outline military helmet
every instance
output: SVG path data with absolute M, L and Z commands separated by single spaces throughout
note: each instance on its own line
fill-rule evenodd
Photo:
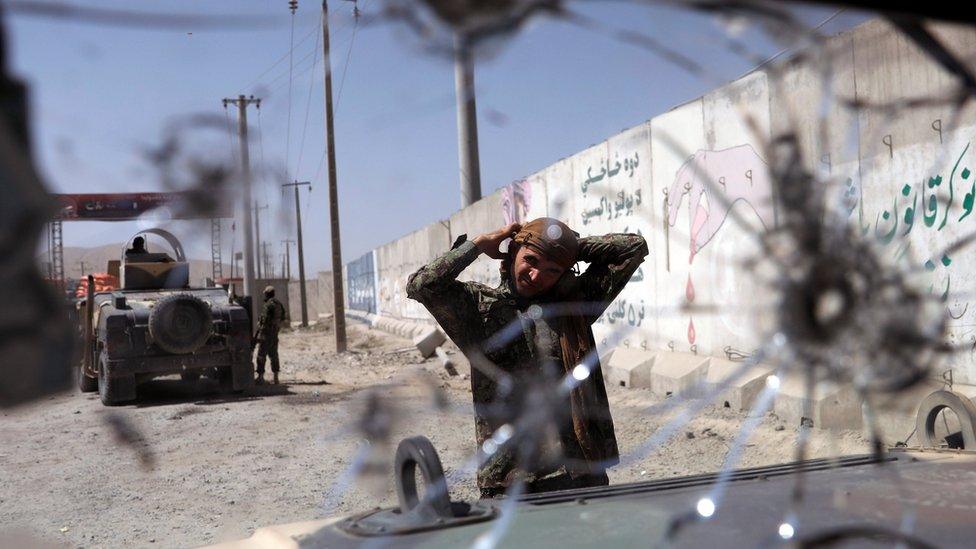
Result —
M 263 292 L 266 297 L 273 297 L 275 294 L 275 289 L 273 286 L 269 285 L 265 287 L 264 292 Z

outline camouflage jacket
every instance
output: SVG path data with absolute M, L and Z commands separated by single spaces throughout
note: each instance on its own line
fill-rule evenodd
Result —
M 507 279 L 494 288 L 475 282 L 459 282 L 456 277 L 480 255 L 479 249 L 462 235 L 449 251 L 411 275 L 407 285 L 407 296 L 423 304 L 472 363 L 471 380 L 475 414 L 476 440 L 483 449 L 498 427 L 517 419 L 523 406 L 530 387 L 554 386 L 565 372 L 557 333 L 551 318 L 539 311 L 548 304 L 560 303 L 552 297 L 521 298 Z M 590 324 L 596 321 L 628 282 L 649 251 L 644 238 L 632 233 L 580 238 L 579 261 L 589 263 L 589 267 L 574 279 L 574 299 L 588 304 L 584 316 Z M 565 462 L 581 455 L 577 444 L 573 443 L 572 422 L 562 417 L 556 419 L 555 435 L 540 445 L 542 457 L 535 456 L 533 463 L 548 463 L 531 471 L 519 470 L 512 452 L 496 452 L 478 471 L 478 483 L 481 488 L 506 486 L 517 476 L 529 481 L 568 471 Z M 499 376 L 490 374 L 495 367 L 508 375 L 507 382 L 498 383 Z M 598 363 L 592 376 L 603 383 Z M 567 404 L 553 408 L 569 409 Z
M 285 309 L 282 303 L 273 296 L 264 302 L 258 325 L 258 336 L 264 338 L 272 338 L 276 337 L 285 318 Z

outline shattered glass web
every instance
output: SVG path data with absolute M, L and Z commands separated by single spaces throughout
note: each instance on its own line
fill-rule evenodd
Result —
M 768 336 L 765 344 L 728 377 L 727 383 L 759 359 L 776 365 L 778 371 L 767 379 L 765 388 L 728 452 L 720 476 L 707 495 L 698 500 L 695 511 L 703 520 L 720 511 L 722 488 L 750 436 L 780 386 L 780 373 L 803 374 L 810 398 L 819 380 L 852 382 L 863 397 L 874 391 L 891 391 L 913 383 L 930 373 L 940 354 L 952 351 L 944 346 L 944 314 L 941 307 L 910 333 L 917 336 L 910 345 L 898 348 L 894 357 L 887 349 L 867 348 L 864 356 L 844 342 L 860 341 L 872 328 L 863 317 L 854 320 L 847 338 L 836 338 L 826 343 L 812 339 L 805 326 L 788 325 L 796 319 L 789 310 L 779 314 L 780 326 Z M 795 199 L 799 188 L 812 198 L 807 202 L 778 204 L 799 217 L 765 232 L 758 232 L 729 205 L 731 219 L 753 236 L 778 274 L 766 281 L 779 296 L 774 305 L 789 308 L 790 293 L 820 289 L 809 273 L 789 268 L 798 258 L 783 249 L 782 238 L 795 244 L 822 239 L 850 254 L 874 253 L 871 242 L 864 242 L 842 211 L 845 202 L 838 197 L 845 189 L 835 180 L 821 173 L 796 173 L 795 167 L 804 165 L 796 135 L 785 135 L 773 143 L 763 138 L 776 196 Z M 729 21 L 741 25 L 744 18 L 765 29 L 776 38 L 787 37 L 783 49 L 805 46 L 803 56 L 818 59 L 825 88 L 818 122 L 822 136 L 826 136 L 827 108 L 838 104 L 854 110 L 865 107 L 846 104 L 828 87 L 832 77 L 831 59 L 824 50 L 825 38 L 812 29 L 803 28 L 784 11 L 741 13 L 729 6 Z M 469 474 L 488 456 L 510 445 L 534 445 L 533 428 L 548 420 L 546 410 L 520 410 L 514 424 L 506 424 L 504 433 L 496 432 L 458 473 Z M 630 455 L 621 455 L 621 462 L 645 459 L 714 398 L 718 390 L 699 399 L 677 397 L 647 410 L 648 415 L 679 409 L 679 414 Z M 474 543 L 478 547 L 494 547 L 502 540 L 517 508 L 513 502 L 524 489 L 523 484 L 514 482 L 502 507 L 502 519 Z M 435 35 L 437 23 L 422 20 L 423 7 L 401 2 L 389 2 L 388 17 L 405 21 L 427 37 Z M 792 502 L 774 534 L 785 541 L 796 536 L 797 516 L 802 515 L 803 474 L 797 474 Z M 903 264 L 883 265 L 880 278 L 900 292 L 914 295 L 915 289 L 907 278 L 914 268 Z M 505 35 L 523 24 L 520 15 L 500 14 L 483 25 Z M 535 388 L 566 392 L 589 376 L 591 366 L 584 359 L 555 389 Z M 836 251 L 814 246 L 802 249 L 807 265 L 836 258 Z M 619 36 L 615 38 L 643 45 L 655 54 L 669 56 L 669 52 L 651 37 Z M 821 315 L 843 314 L 845 305 L 827 288 Z M 506 375 L 482 358 L 471 362 L 505 386 Z M 504 346 L 521 332 L 512 325 L 502 330 L 491 344 Z M 799 461 L 807 457 L 808 429 L 801 429 L 795 455 Z M 675 64 L 708 80 L 701 67 L 686 63 L 678 55 L 670 55 Z M 914 510 L 903 504 L 902 532 L 911 534 Z M 779 85 L 781 66 L 761 60 L 774 85 Z M 877 449 L 880 443 L 873 413 L 865 414 Z M 727 43 L 733 51 L 748 55 L 737 43 L 731 24 Z M 910 369 L 907 373 L 869 369 L 878 364 Z M 606 347 L 625 339 L 627 328 L 616 330 Z M 659 313 L 676 314 L 693 306 L 687 303 Z M 904 106 L 884 106 L 892 120 Z M 950 247 L 956 250 L 969 244 L 971 236 Z M 479 40 L 492 34 L 478 35 L 485 29 L 478 27 L 472 34 Z M 964 104 L 956 104 L 953 113 L 958 118 Z M 756 258 L 740 258 L 743 264 L 755 264 Z M 707 185 L 715 190 L 718 183 L 705 177 Z M 676 155 L 690 156 L 693 151 L 675 150 Z M 803 215 L 808 207 L 822 216 Z M 896 471 L 891 470 L 893 483 L 900 484 Z M 808 398 L 805 416 L 812 417 Z M 563 11 L 561 15 L 573 18 L 572 12 Z M 744 121 L 755 129 L 754 120 Z M 838 218 L 842 223 L 827 223 Z M 712 192 L 722 200 L 722 193 Z M 542 402 L 556 402 L 543 397 Z
M 872 276 L 899 295 L 920 295 L 917 312 L 925 321 L 907 328 L 916 338 L 892 351 L 874 346 L 852 348 L 855 341 L 881 341 L 867 317 L 859 316 L 846 326 L 851 331 L 826 343 L 809 337 L 806 326 L 797 326 L 792 311 L 774 313 L 781 323 L 762 346 L 729 377 L 733 378 L 759 359 L 775 364 L 778 372 L 802 374 L 807 381 L 807 392 L 812 395 L 818 380 L 850 381 L 864 397 L 875 391 L 889 392 L 930 374 L 942 356 L 959 348 L 945 342 L 944 306 L 931 315 L 928 311 L 929 294 L 913 278 L 927 261 L 919 261 L 909 249 L 908 260 L 892 264 L 876 263 L 880 271 Z M 810 272 L 793 268 L 798 264 L 814 265 L 823 260 L 845 259 L 845 254 L 875 254 L 873 243 L 863 240 L 859 218 L 847 216 L 844 183 L 822 173 L 798 173 L 796 167 L 815 163 L 803 158 L 796 136 L 774 136 L 774 142 L 759 134 L 755 136 L 765 143 L 770 176 L 786 214 L 783 224 L 761 233 L 728 204 L 731 220 L 753 236 L 765 257 L 740 258 L 743 265 L 768 260 L 776 274 L 766 282 L 777 297 L 776 305 L 788 310 L 791 294 L 811 289 Z M 826 137 L 827 108 L 841 106 L 855 113 L 868 110 L 884 113 L 890 123 L 907 110 L 927 105 L 951 104 L 953 116 L 946 125 L 947 133 L 957 126 L 973 90 L 962 89 L 908 103 L 857 105 L 849 98 L 837 97 L 829 86 L 833 76 L 830 55 L 824 48 L 825 39 L 813 29 L 803 28 L 785 12 L 772 8 L 761 12 L 741 11 L 718 4 L 738 26 L 744 19 L 762 28 L 786 47 L 804 46 L 804 56 L 818 60 L 824 85 L 819 125 L 821 135 Z M 236 144 L 231 141 L 229 158 L 214 165 L 213 160 L 179 157 L 184 150 L 176 137 L 166 137 L 161 148 L 147 153 L 167 189 L 200 190 L 202 195 L 230 192 L 220 185 L 236 177 Z M 389 458 L 389 402 L 365 406 L 358 433 L 364 440 L 347 470 L 327 492 L 324 511 L 333 507 L 329 500 L 348 491 L 357 477 L 377 473 L 377 469 L 364 466 L 371 452 L 386 452 L 371 458 L 381 461 Z M 469 475 L 490 454 L 508 446 L 537 445 L 534 428 L 550 419 L 549 410 L 520 410 L 516 422 L 504 426 L 458 472 Z M 646 459 L 714 398 L 717 391 L 697 399 L 678 397 L 647 410 L 648 415 L 678 410 L 678 415 L 630 455 L 621 455 L 621 462 Z M 480 14 L 474 44 L 507 37 L 518 31 L 529 16 L 548 12 L 542 2 L 521 2 L 517 14 Z M 654 38 L 597 28 L 565 7 L 564 17 L 666 58 L 707 81 L 713 81 L 707 70 L 683 59 Z M 445 28 L 416 3 L 390 0 L 378 23 L 405 21 L 426 36 L 442 37 Z M 763 393 L 726 456 L 723 475 L 733 468 L 757 421 L 769 406 L 767 397 L 779 388 L 779 377 L 769 377 Z M 796 517 L 802 516 L 803 474 L 797 474 L 793 502 L 774 535 L 787 540 L 802 532 Z M 492 530 L 475 543 L 480 547 L 493 547 L 502 541 L 518 509 L 510 496 Z M 695 512 L 704 519 L 721 512 L 721 478 L 696 504 Z M 139 439 L 132 426 L 110 414 L 106 419 L 122 445 Z M 566 391 L 589 376 L 591 366 L 584 361 L 552 391 Z M 939 262 L 944 255 L 966 251 L 975 237 L 971 234 L 924 259 Z M 187 125 L 227 131 L 225 120 L 197 119 Z M 735 26 L 730 24 L 726 42 L 730 50 L 748 57 L 748 52 L 736 41 Z M 472 361 L 473 365 L 501 382 L 508 377 L 485 361 Z M 779 63 L 765 63 L 771 86 L 782 85 Z M 876 414 L 871 412 L 872 400 L 867 398 L 869 429 L 879 448 Z M 914 509 L 904 503 L 902 532 L 911 533 Z M 807 456 L 807 430 L 801 430 L 797 448 L 797 459 Z M 829 241 L 831 248 L 792 246 L 818 240 Z M 614 332 L 609 347 L 627 337 L 627 328 Z M 431 406 L 441 413 L 470 414 L 464 406 L 454 410 Z M 873 296 L 860 296 L 865 303 L 879 307 L 892 301 L 875 301 Z M 680 303 L 662 314 L 678 314 L 692 305 Z M 507 495 L 516 497 L 525 487 L 515 482 Z M 675 154 L 688 157 L 694 154 L 672 143 Z M 935 159 L 930 173 L 937 173 L 945 158 Z M 717 192 L 719 183 L 704 177 L 707 186 Z M 194 202 L 187 207 L 206 208 L 206 202 Z M 327 433 L 328 440 L 348 433 Z M 710 194 L 723 200 L 721 191 Z M 140 459 L 151 464 L 150 454 Z M 557 402 L 552 398 L 542 398 L 541 402 Z M 255 165 L 258 174 L 267 168 Z M 889 316 L 887 309 L 874 311 Z M 895 475 L 890 482 L 901 484 Z M 821 215 L 811 216 L 806 208 Z

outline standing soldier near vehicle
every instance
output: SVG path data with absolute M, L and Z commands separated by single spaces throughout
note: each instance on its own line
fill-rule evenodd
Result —
M 256 334 L 257 350 L 256 384 L 263 384 L 266 359 L 270 357 L 274 384 L 278 384 L 280 366 L 278 352 L 278 333 L 285 318 L 285 309 L 281 302 L 276 299 L 274 287 L 269 285 L 264 290 L 265 303 L 260 316 Z
M 619 454 L 591 324 L 596 321 L 628 282 L 649 251 L 645 239 L 637 234 L 612 234 L 582 238 L 566 225 L 552 218 L 540 218 L 523 224 L 513 223 L 468 242 L 466 235 L 460 236 L 451 250 L 415 272 L 407 282 L 407 296 L 422 303 L 470 360 L 477 442 L 485 456 L 476 478 L 483 498 L 501 495 L 516 482 L 522 482 L 529 493 L 609 484 L 606 468 L 619 463 Z M 456 277 L 482 254 L 501 261 L 501 284 L 494 288 L 475 282 L 459 282 Z M 573 270 L 577 261 L 590 264 L 579 276 Z M 508 238 L 512 241 L 505 253 L 498 247 Z

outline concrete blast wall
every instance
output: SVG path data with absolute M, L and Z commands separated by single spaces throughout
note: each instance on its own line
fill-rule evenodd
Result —
M 348 302 L 348 308 L 369 313 L 376 313 L 376 287 L 375 252 L 371 250 L 355 261 L 348 263 L 345 267 L 345 283 L 348 290 L 346 298 Z
M 934 294 L 944 295 L 951 319 L 950 338 L 957 343 L 976 344 L 976 303 L 970 303 L 976 284 L 976 254 L 969 251 L 944 255 L 939 251 L 976 229 L 976 142 L 976 108 L 970 107 L 954 119 L 952 106 L 933 105 L 900 112 L 895 118 L 880 109 L 850 109 L 849 100 L 878 103 L 948 94 L 955 80 L 883 21 L 871 21 L 830 40 L 818 57 L 808 57 L 768 71 L 757 71 L 618 134 L 509 185 L 451 216 L 448 223 L 435 223 L 374 251 L 378 314 L 403 319 L 430 320 L 423 307 L 405 298 L 404 286 L 410 273 L 446 250 L 458 235 L 475 236 L 508 223 L 546 215 L 565 221 L 584 236 L 616 232 L 640 233 L 648 240 L 650 255 L 627 287 L 593 327 L 602 352 L 618 347 L 699 354 L 730 360 L 755 352 L 773 326 L 775 307 L 768 287 L 758 282 L 762 275 L 743 262 L 760 254 L 754 234 L 777 226 L 766 148 L 773 137 L 794 132 L 800 144 L 802 164 L 831 181 L 837 205 L 888 259 L 913 262 L 925 274 Z M 933 30 L 961 59 L 976 58 L 976 30 L 942 24 Z M 497 263 L 482 257 L 462 274 L 461 279 L 498 284 Z M 957 353 L 949 360 L 957 382 L 975 383 L 976 373 L 968 353 Z
M 332 275 L 330 271 L 318 272 L 314 277 L 306 278 L 306 298 L 308 317 L 310 321 L 316 320 L 321 314 L 332 314 L 334 310 L 333 306 Z M 290 307 L 290 318 L 295 321 L 301 321 L 300 283 L 296 280 L 291 280 L 288 288 Z
M 448 250 L 450 246 L 450 232 L 446 222 L 436 222 L 395 241 L 375 249 L 375 266 L 379 283 L 377 289 L 377 314 L 398 319 L 433 322 L 432 318 L 423 306 L 415 301 L 407 299 L 405 288 L 408 276 L 419 268 Z

